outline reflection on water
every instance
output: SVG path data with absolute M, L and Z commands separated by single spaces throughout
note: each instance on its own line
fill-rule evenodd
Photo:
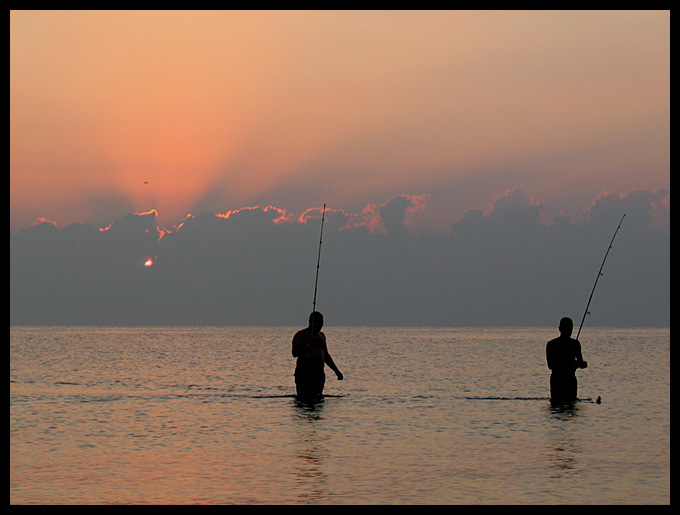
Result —
M 325 403 L 325 397 L 321 396 L 308 398 L 295 396 L 294 401 L 294 405 L 296 409 L 296 418 L 304 420 L 317 420 L 321 418 L 321 414 Z
M 327 455 L 327 450 L 323 444 L 323 438 L 318 424 L 323 423 L 323 411 L 325 400 L 322 396 L 316 398 L 308 399 L 296 397 L 293 404 L 293 416 L 295 423 L 296 437 L 295 442 L 296 446 L 295 455 L 297 459 L 295 463 L 295 485 L 300 491 L 298 497 L 300 502 L 308 502 L 315 503 L 322 502 L 326 497 L 328 478 L 324 470 L 324 462 Z
M 581 451 L 578 441 L 574 434 L 577 429 L 574 425 L 580 409 L 580 401 L 564 403 L 550 403 L 549 411 L 551 426 L 549 441 L 548 460 L 552 478 L 572 477 L 578 475 L 581 471 L 579 465 L 579 455 Z
M 563 403 L 551 403 L 549 407 L 550 414 L 552 419 L 568 420 L 577 415 L 579 408 L 579 404 L 578 400 L 573 402 Z

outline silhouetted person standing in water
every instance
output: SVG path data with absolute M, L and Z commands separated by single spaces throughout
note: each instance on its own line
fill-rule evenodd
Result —
M 583 369 L 587 367 L 587 362 L 583 361 L 580 342 L 571 337 L 573 330 L 573 322 L 569 317 L 565 317 L 560 320 L 559 328 L 560 336 L 548 342 L 546 346 L 546 355 L 548 367 L 552 372 L 550 378 L 551 401 L 559 403 L 576 401 L 578 385 L 575 371 L 579 368 Z
M 297 358 L 295 373 L 296 390 L 298 396 L 310 397 L 322 395 L 325 381 L 324 363 L 335 372 L 338 380 L 343 380 L 343 375 L 335 364 L 328 350 L 325 335 L 321 330 L 324 321 L 321 313 L 315 311 L 310 314 L 308 327 L 297 332 L 293 338 L 292 345 L 292 355 Z

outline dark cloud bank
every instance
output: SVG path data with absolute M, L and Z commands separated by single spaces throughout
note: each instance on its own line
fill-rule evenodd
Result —
M 627 215 L 617 236 L 594 295 L 586 326 L 670 326 L 670 191 L 633 190 L 625 194 L 612 193 L 599 196 L 578 221 L 559 216 L 548 222 L 540 220 L 545 207 L 523 190 L 513 190 L 496 200 L 487 211 L 470 210 L 445 233 L 409 231 L 409 219 L 426 206 L 428 195 L 395 197 L 381 206 L 369 206 L 359 215 L 327 209 L 316 307 L 326 315 L 327 325 L 476 326 L 556 325 L 561 316 L 572 316 L 579 324 L 603 258 L 621 215 Z M 311 209 L 295 220 L 279 208 L 247 208 L 223 215 L 206 214 L 188 218 L 182 226 L 164 233 L 158 229 L 155 213 L 127 215 L 104 230 L 77 224 L 61 228 L 47 221 L 10 234 L 10 325 L 304 325 L 312 304 L 320 225 L 320 209 Z M 144 266 L 150 257 L 154 266 Z

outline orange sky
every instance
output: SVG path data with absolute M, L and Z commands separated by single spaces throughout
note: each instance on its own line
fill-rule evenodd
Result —
M 543 12 L 373 11 L 10 11 L 10 229 L 24 227 L 40 216 L 65 224 L 75 222 L 107 224 L 130 212 L 156 209 L 163 224 L 176 225 L 191 211 L 225 212 L 253 204 L 272 205 L 298 213 L 326 202 L 332 208 L 360 211 L 366 203 L 381 203 L 398 194 L 431 194 L 429 226 L 448 226 L 467 208 L 482 208 L 509 188 L 525 188 L 556 209 L 580 211 L 602 191 L 670 187 L 670 13 L 666 11 Z

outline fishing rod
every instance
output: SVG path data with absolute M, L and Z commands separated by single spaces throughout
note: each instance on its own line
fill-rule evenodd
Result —
M 317 291 L 320 262 L 321 251 L 325 213 L 326 204 L 324 203 L 322 211 L 321 229 L 320 236 L 318 254 L 316 270 L 316 274 L 314 291 L 313 306 L 313 313 L 317 312 L 316 311 L 316 307 Z M 314 322 L 312 318 L 312 327 Z
M 606 260 L 610 250 L 612 249 L 612 245 L 617 234 L 626 215 L 624 213 L 615 231 L 611 241 L 605 255 L 599 270 L 592 290 L 580 325 L 577 335 L 576 339 L 578 340 L 584 322 L 586 317 L 589 313 L 588 309 L 600 276 L 603 276 L 602 271 Z

